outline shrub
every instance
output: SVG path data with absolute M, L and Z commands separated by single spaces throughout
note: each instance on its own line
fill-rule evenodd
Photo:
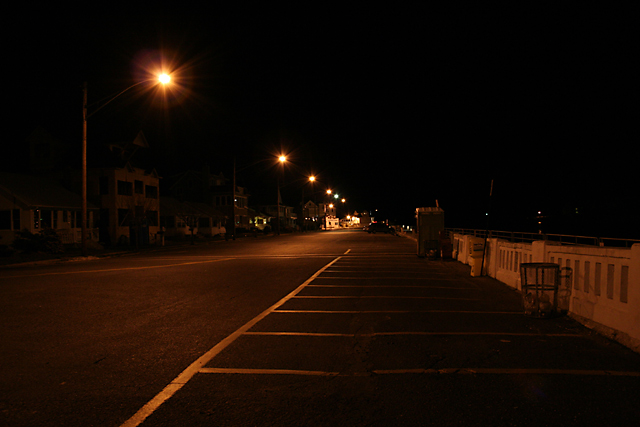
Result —
M 11 246 L 19 251 L 30 253 L 35 252 L 58 253 L 65 252 L 60 238 L 55 231 L 55 230 L 47 228 L 42 230 L 36 235 L 25 229 L 16 232 L 16 236 Z

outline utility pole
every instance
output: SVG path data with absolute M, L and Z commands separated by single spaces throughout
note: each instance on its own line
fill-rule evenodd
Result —
M 484 275 L 483 274 L 483 272 L 486 250 L 487 252 L 487 242 L 489 231 L 489 219 L 491 212 L 491 203 L 493 187 L 494 182 L 492 178 L 491 183 L 489 198 L 489 206 L 487 214 L 486 228 L 485 233 L 485 237 L 483 250 L 483 254 L 481 266 L 480 276 Z
M 233 166 L 232 189 L 232 207 L 231 214 L 232 230 L 231 235 L 232 233 L 232 240 L 236 240 L 235 207 L 235 202 L 236 180 L 236 159 L 234 155 Z
M 83 122 L 82 145 L 82 190 L 81 188 L 82 196 L 81 219 L 81 253 L 83 257 L 87 257 L 87 158 L 86 160 L 87 152 L 87 82 L 83 82 Z

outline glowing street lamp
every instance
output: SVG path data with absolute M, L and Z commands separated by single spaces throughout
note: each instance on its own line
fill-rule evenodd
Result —
M 81 246 L 82 256 L 87 256 L 87 205 L 87 166 L 86 162 L 87 140 L 87 119 L 96 113 L 101 109 L 124 93 L 134 87 L 146 82 L 155 81 L 155 78 L 140 81 L 126 88 L 107 101 L 89 115 L 86 107 L 88 106 L 87 99 L 87 82 L 83 82 L 83 121 L 82 144 L 82 196 L 81 219 Z M 157 79 L 157 81 L 164 85 L 169 83 L 171 79 L 169 75 L 162 73 Z

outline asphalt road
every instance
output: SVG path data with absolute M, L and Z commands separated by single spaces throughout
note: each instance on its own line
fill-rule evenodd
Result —
M 640 419 L 640 356 L 582 327 L 568 318 L 536 319 L 523 316 L 519 294 L 490 278 L 470 278 L 468 267 L 453 261 L 432 261 L 416 258 L 414 241 L 399 237 L 358 232 L 331 232 L 280 236 L 165 249 L 132 256 L 59 264 L 4 267 L 0 271 L 0 424 L 12 426 L 327 426 L 466 425 L 614 425 Z

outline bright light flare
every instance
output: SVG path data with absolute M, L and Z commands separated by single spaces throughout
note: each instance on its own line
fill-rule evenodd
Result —
M 171 76 L 165 73 L 163 73 L 159 75 L 158 80 L 163 84 L 168 84 L 171 80 Z
M 278 160 L 282 163 L 286 162 L 287 159 L 286 156 L 282 155 L 281 154 L 278 158 Z
M 314 177 L 316 176 L 310 176 L 309 179 L 310 182 L 314 182 L 316 178 Z

